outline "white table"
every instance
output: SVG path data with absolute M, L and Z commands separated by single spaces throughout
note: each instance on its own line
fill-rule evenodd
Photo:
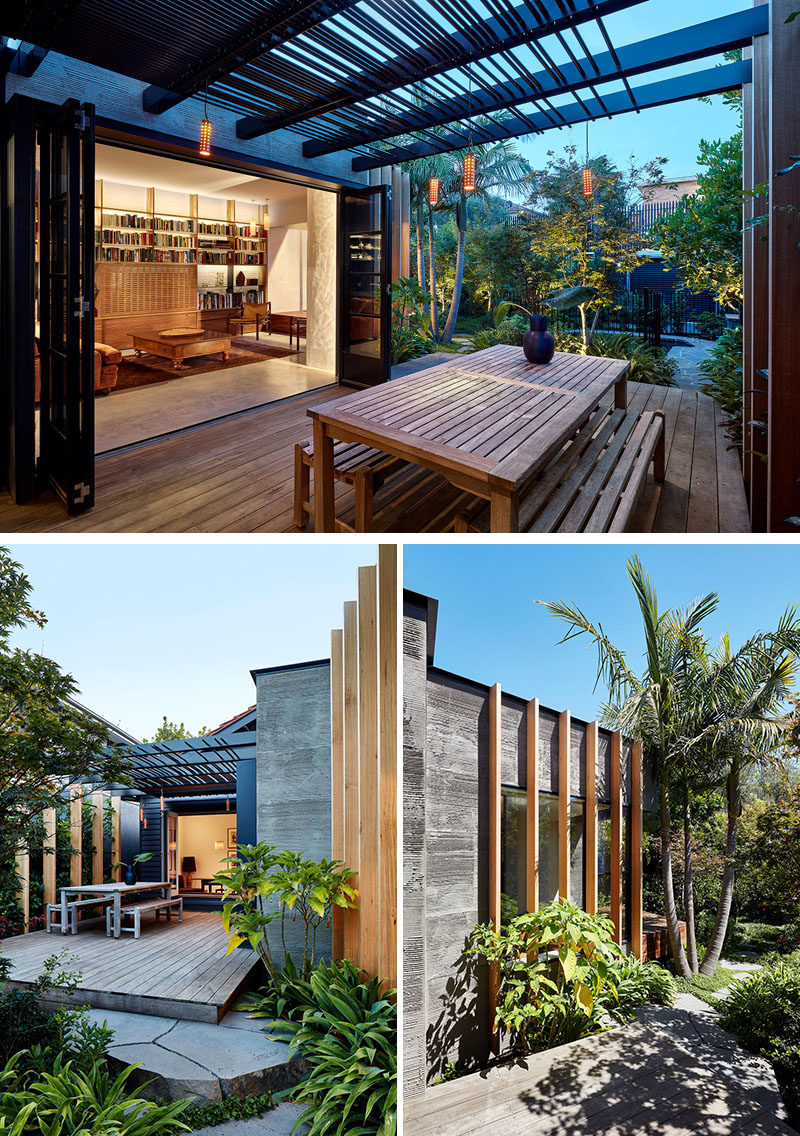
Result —
M 61 932 L 66 935 L 69 896 L 79 897 L 82 895 L 104 897 L 112 896 L 114 904 L 114 937 L 119 939 L 121 931 L 121 909 L 123 896 L 160 889 L 164 891 L 166 899 L 171 899 L 172 885 L 169 881 L 141 881 L 132 885 L 119 882 L 95 884 L 70 885 L 61 888 Z

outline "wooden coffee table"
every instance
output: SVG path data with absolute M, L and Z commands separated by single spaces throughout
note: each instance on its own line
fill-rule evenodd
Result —
M 138 357 L 145 353 L 172 360 L 174 370 L 182 370 L 184 359 L 220 352 L 223 361 L 227 359 L 231 344 L 230 336 L 213 332 L 199 332 L 178 337 L 164 337 L 158 331 L 139 333 L 129 333 L 133 341 L 133 346 Z

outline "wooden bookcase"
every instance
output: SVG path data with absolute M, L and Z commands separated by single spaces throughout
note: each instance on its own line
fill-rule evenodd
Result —
M 129 346 L 128 332 L 148 328 L 163 328 L 178 325 L 225 329 L 229 315 L 244 302 L 263 302 L 266 297 L 269 218 L 264 204 L 222 199 L 153 187 L 130 186 L 108 181 L 97 181 L 95 201 L 95 241 L 98 295 L 98 338 L 114 346 Z M 158 295 L 171 298 L 168 307 L 152 307 Z M 194 301 L 187 307 L 185 297 L 189 277 Z M 120 311 L 120 300 L 111 293 L 118 292 L 128 306 Z M 182 298 L 177 307 L 174 298 L 179 292 Z M 146 265 L 155 272 L 137 271 Z

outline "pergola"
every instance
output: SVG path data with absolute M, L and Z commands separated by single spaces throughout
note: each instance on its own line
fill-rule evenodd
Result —
M 753 528 L 796 532 L 790 517 L 800 516 L 800 397 L 795 379 L 800 319 L 798 189 L 800 171 L 779 175 L 800 150 L 800 71 L 796 49 L 800 23 L 786 23 L 800 0 L 758 0 L 741 10 L 630 43 L 614 43 L 614 15 L 652 8 L 657 0 L 458 0 L 242 0 L 237 6 L 218 0 L 192 6 L 180 0 L 33 0 L 6 15 L 5 31 L 22 42 L 7 57 L 19 74 L 32 74 L 50 49 L 144 82 L 143 107 L 154 119 L 187 98 L 200 97 L 237 115 L 237 137 L 249 140 L 281 129 L 301 134 L 306 157 L 351 151 L 354 173 L 467 146 L 553 130 L 740 88 L 744 90 L 744 189 L 768 186 L 770 230 L 745 230 L 745 479 L 749 487 Z M 744 217 L 767 212 L 763 202 L 745 198 Z M 723 62 L 723 53 L 742 48 L 742 60 Z
M 244 757 L 253 756 L 248 751 L 256 749 L 255 734 L 244 734 L 234 743 L 228 738 L 217 735 L 160 742 L 142 743 L 124 748 L 124 753 L 130 763 L 133 785 L 138 790 L 155 796 L 161 793 L 204 794 L 235 790 L 238 764 Z

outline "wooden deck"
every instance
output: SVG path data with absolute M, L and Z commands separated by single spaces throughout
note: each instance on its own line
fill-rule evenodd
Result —
M 44 959 L 63 950 L 68 952 L 63 969 L 82 973 L 79 985 L 71 999 L 55 990 L 49 993 L 47 1001 L 89 1005 L 98 1008 L 217 1023 L 261 967 L 254 952 L 241 949 L 226 957 L 227 939 L 218 913 L 185 912 L 183 923 L 144 916 L 140 939 L 124 933 L 119 940 L 106 937 L 104 919 L 81 924 L 77 936 L 42 931 L 5 939 L 2 943 L 2 955 L 14 962 L 10 984 L 26 988 L 42 971 Z
M 774 1088 L 751 1084 L 740 1066 L 725 1068 L 731 1052 L 722 1050 L 720 1060 L 703 1060 L 668 1034 L 638 1023 L 544 1053 L 435 1086 L 421 1099 L 405 1103 L 403 1132 L 408 1136 L 570 1136 L 691 1136 L 695 1133 L 718 1136 L 791 1136 L 792 1130 L 777 1118 L 778 1098 Z
M 7 496 L 0 498 L 0 529 L 7 533 L 34 532 L 292 532 L 293 444 L 312 435 L 307 408 L 346 396 L 351 391 L 337 387 L 296 398 L 97 461 L 96 507 L 85 516 L 69 519 L 51 493 L 44 494 L 32 505 L 14 506 Z M 666 533 L 729 533 L 749 531 L 743 484 L 737 456 L 726 448 L 718 407 L 709 397 L 694 392 L 630 383 L 628 404 L 635 410 L 663 409 L 666 418 L 667 466 L 663 487 L 650 481 L 628 531 Z M 390 479 L 376 499 L 376 531 L 392 532 L 447 531 L 460 496 L 424 471 L 410 470 Z M 352 492 L 339 486 L 340 510 L 351 507 Z

